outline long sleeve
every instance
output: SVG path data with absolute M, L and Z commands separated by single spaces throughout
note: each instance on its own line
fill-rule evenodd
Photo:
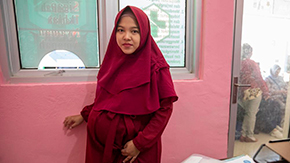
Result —
M 85 106 L 80 113 L 86 122 L 88 121 L 88 118 L 91 111 L 94 105 L 94 102 L 93 104 Z
M 269 91 L 267 85 L 263 79 L 261 74 L 260 69 L 258 65 L 255 61 L 248 59 L 242 61 L 241 70 L 241 78 L 240 76 L 241 83 L 246 84 L 251 84 L 251 88 L 259 88 L 262 90 L 263 94 L 264 98 L 265 97 L 269 96 Z M 246 87 L 242 88 L 241 87 L 242 92 L 242 94 L 244 90 L 249 89 Z
M 255 64 L 252 66 L 256 68 L 254 68 L 254 74 L 255 72 L 254 76 L 256 77 L 256 81 L 259 88 L 260 86 L 261 91 L 262 89 L 263 95 L 265 97 L 269 96 L 269 91 L 266 83 L 263 79 L 261 74 L 260 69 L 258 65 L 259 64 Z
M 88 121 L 88 118 L 91 111 L 95 103 L 95 102 L 91 104 L 84 107 L 80 113 L 86 122 Z M 100 88 L 98 84 L 96 90 L 95 98 L 97 98 L 97 92 L 99 92 Z
M 173 98 L 166 98 L 161 101 L 161 108 L 155 112 L 153 117 L 151 119 L 147 126 L 143 129 L 145 130 L 139 132 L 137 136 L 133 139 L 133 142 L 137 149 L 142 152 L 143 151 L 149 148 L 159 140 L 165 128 L 172 113 L 173 104 L 172 99 Z
M 272 78 L 274 77 L 268 76 L 265 80 L 265 81 L 267 84 L 270 94 L 271 98 L 274 99 L 278 99 L 282 100 L 286 99 L 286 95 L 284 91 L 287 91 L 287 85 L 284 81 L 282 77 L 280 77 L 280 76 L 274 79 Z
M 276 92 L 280 91 L 280 89 L 278 85 L 274 83 L 274 81 L 269 77 L 268 76 L 265 80 L 266 83 L 268 87 L 270 95 L 273 96 L 274 96 L 279 93 Z

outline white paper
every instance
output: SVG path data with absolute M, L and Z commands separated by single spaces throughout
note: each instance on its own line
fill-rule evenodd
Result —
M 205 156 L 198 154 L 194 154 L 192 155 L 182 162 L 180 163 L 222 163 L 224 162 L 216 159 L 215 159 Z
M 191 156 L 184 161 L 181 163 L 200 163 L 200 162 L 202 159 L 202 157 L 196 156 Z
M 239 156 L 226 160 L 224 160 L 224 162 L 229 163 L 255 163 L 252 158 L 247 155 L 241 155 L 243 156 Z

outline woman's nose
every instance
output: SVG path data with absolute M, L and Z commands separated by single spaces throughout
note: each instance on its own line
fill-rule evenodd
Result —
M 131 38 L 130 32 L 125 32 L 124 37 L 125 40 L 130 40 Z

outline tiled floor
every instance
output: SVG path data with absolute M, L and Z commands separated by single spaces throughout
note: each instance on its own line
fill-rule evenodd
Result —
M 277 140 L 277 139 L 273 137 L 268 134 L 262 133 L 260 133 L 254 136 L 259 140 L 257 142 L 253 143 L 241 142 L 238 140 L 235 141 L 234 152 L 234 156 L 245 155 L 249 155 L 251 157 L 255 156 L 254 155 L 257 151 L 261 145 L 266 143 L 270 141 L 268 140 Z

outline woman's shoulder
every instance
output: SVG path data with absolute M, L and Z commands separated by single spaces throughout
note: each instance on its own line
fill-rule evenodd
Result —
M 273 79 L 272 81 L 271 76 L 267 76 L 264 80 L 265 80 L 265 82 L 269 83 L 273 83 Z
M 245 67 L 251 66 L 252 67 L 257 65 L 257 64 L 254 60 L 248 59 L 244 59 L 242 62 L 242 66 L 247 66 Z
M 283 77 L 281 76 L 279 76 L 277 77 L 279 81 L 285 82 Z
M 265 81 L 268 80 L 270 80 L 270 76 L 266 76 L 268 77 L 265 77 Z

